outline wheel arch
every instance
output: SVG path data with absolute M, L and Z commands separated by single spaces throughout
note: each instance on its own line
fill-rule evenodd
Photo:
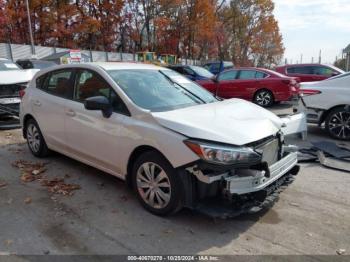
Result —
M 319 125 L 320 125 L 325 122 L 326 119 L 329 113 L 333 110 L 337 108 L 344 108 L 348 106 L 349 108 L 350 106 L 350 105 L 344 104 L 340 105 L 337 105 L 332 107 L 327 110 L 324 111 L 321 116 L 319 121 Z
M 129 157 L 127 165 L 127 173 L 125 177 L 126 182 L 129 187 L 131 188 L 132 186 L 132 181 L 131 177 L 132 169 L 134 163 L 139 156 L 147 152 L 154 151 L 162 155 L 170 164 L 171 165 L 170 161 L 167 159 L 163 153 L 154 147 L 149 145 L 143 145 L 136 147 L 132 152 Z

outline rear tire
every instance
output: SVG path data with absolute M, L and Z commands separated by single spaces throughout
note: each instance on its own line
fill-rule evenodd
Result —
M 37 123 L 34 119 L 29 119 L 26 124 L 25 129 L 25 130 L 27 141 L 28 146 L 33 155 L 37 157 L 41 158 L 45 157 L 49 155 L 49 150 L 39 127 Z
M 264 89 L 260 89 L 262 90 L 259 90 L 255 93 L 253 102 L 263 107 L 269 107 L 273 105 L 274 103 L 274 97 L 271 91 Z
M 334 109 L 329 112 L 325 120 L 325 124 L 326 130 L 331 137 L 336 139 L 343 140 L 350 140 L 350 112 L 344 108 L 339 108 Z
M 156 215 L 163 216 L 175 213 L 182 208 L 183 187 L 179 177 L 176 171 L 166 159 L 159 153 L 155 151 L 150 151 L 141 155 L 135 162 L 132 169 L 132 177 L 133 187 L 141 204 L 142 204 L 145 209 Z

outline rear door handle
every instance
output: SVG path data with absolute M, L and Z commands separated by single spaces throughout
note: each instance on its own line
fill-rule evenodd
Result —
M 36 106 L 41 106 L 41 102 L 37 100 L 32 103 Z
M 73 117 L 76 115 L 75 111 L 71 109 L 69 109 L 66 111 L 66 115 Z

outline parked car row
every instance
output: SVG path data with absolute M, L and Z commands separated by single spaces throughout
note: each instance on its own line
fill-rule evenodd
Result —
M 299 92 L 300 82 L 317 81 L 323 80 L 344 73 L 341 69 L 331 66 L 316 64 L 305 64 L 287 65 L 276 68 L 276 71 L 260 68 L 248 68 L 242 67 L 233 69 L 233 63 L 223 62 L 213 62 L 205 64 L 203 67 L 183 65 L 171 66 L 170 68 L 182 74 L 193 81 L 195 81 L 212 93 L 223 98 L 242 98 L 253 102 L 261 106 L 266 107 L 272 106 L 276 102 L 289 101 L 296 97 Z

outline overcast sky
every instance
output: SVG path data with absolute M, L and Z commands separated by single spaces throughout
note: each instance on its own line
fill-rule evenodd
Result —
M 327 63 L 333 63 L 336 56 L 341 56 L 341 50 L 350 44 L 350 0 L 274 0 L 275 4 L 275 15 L 279 23 L 280 29 L 282 33 L 285 47 L 285 58 L 287 58 L 289 64 L 293 59 L 293 63 L 300 61 L 301 54 L 303 54 L 303 62 L 311 62 L 311 58 L 314 57 L 314 61 L 318 61 L 319 50 L 322 49 L 322 62 Z

